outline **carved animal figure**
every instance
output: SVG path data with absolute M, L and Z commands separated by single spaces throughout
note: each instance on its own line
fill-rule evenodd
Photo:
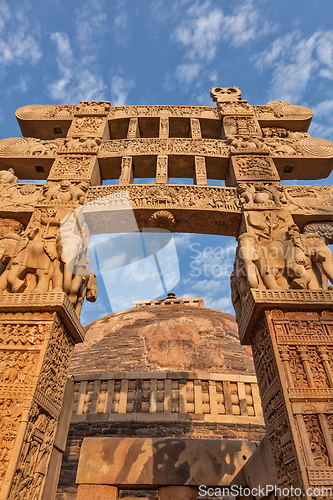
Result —
M 324 199 L 317 191 L 313 189 L 309 190 L 309 192 L 313 192 L 314 196 L 303 196 L 295 197 L 291 195 L 287 188 L 285 188 L 285 196 L 288 202 L 300 208 L 311 208 L 327 212 L 333 212 L 333 207 L 327 206 Z
M 39 228 L 34 228 L 26 233 L 22 238 L 22 242 L 16 255 L 8 264 L 6 271 L 8 271 L 7 278 L 7 283 L 10 287 L 12 292 L 16 293 L 21 292 L 27 287 L 24 279 L 28 273 L 33 273 L 36 277 L 37 285 L 34 291 L 44 293 L 49 291 L 49 285 L 52 274 L 53 267 L 52 263 L 56 257 L 56 252 L 54 243 L 47 243 L 42 240 L 34 239 L 39 232 Z

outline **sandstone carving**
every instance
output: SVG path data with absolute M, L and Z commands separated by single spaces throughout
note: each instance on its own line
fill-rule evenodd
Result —
M 15 175 L 15 173 L 13 169 L 11 168 L 7 170 L 1 170 L 0 173 L 0 184 L 5 184 L 3 185 L 10 184 L 16 184 L 18 181 L 18 179 Z
M 150 216 L 149 220 L 150 224 L 154 227 L 164 228 L 170 230 L 176 223 L 175 218 L 172 213 L 171 213 L 167 211 L 161 211 L 163 210 L 155 212 Z
M 98 137 L 103 135 L 103 131 L 105 120 L 100 117 L 96 117 L 89 116 L 85 117 L 77 117 L 73 120 L 70 132 L 71 137 L 85 136 Z
M 96 161 L 94 156 L 78 155 L 73 156 L 67 155 L 59 155 L 55 161 L 51 169 L 49 177 L 51 179 L 79 179 L 77 180 L 90 179 Z
M 220 156 L 225 157 L 229 156 L 229 149 L 224 141 L 209 139 L 196 140 L 194 145 L 192 139 L 133 139 L 131 140 L 119 140 L 105 141 L 100 147 L 98 155 L 100 157 L 124 156 L 142 154 L 146 155 L 153 154 L 169 155 L 174 154 L 188 154 L 202 156 Z
M 54 157 L 57 152 L 62 145 L 63 147 L 64 139 L 56 139 L 47 141 L 43 141 L 39 139 L 31 138 L 11 138 L 9 139 L 4 139 L 0 141 L 0 157 L 23 156 L 37 156 Z
M 225 88 L 219 87 L 212 87 L 211 90 L 210 96 L 211 96 L 214 102 L 233 101 L 237 101 L 241 99 L 241 92 L 239 88 L 234 86 L 235 87 L 229 87 Z
M 303 230 L 304 235 L 305 234 L 310 233 L 316 233 L 323 239 L 327 246 L 328 245 L 333 243 L 333 226 L 332 222 L 319 222 L 317 223 L 312 223 L 306 224 L 306 225 Z
M 250 288 L 275 290 L 292 288 L 309 289 L 327 288 L 328 280 L 333 284 L 333 257 L 331 252 L 317 233 L 308 233 L 302 236 L 297 226 L 291 223 L 291 219 L 286 210 L 277 211 L 249 212 L 247 217 L 248 231 L 241 234 L 238 240 L 239 247 L 236 255 L 234 272 L 231 277 L 233 289 L 233 300 L 240 313 L 241 307 L 245 302 Z
M 253 208 L 254 205 L 258 206 L 271 205 L 280 206 L 283 204 L 287 204 L 287 200 L 284 194 L 284 190 L 282 185 L 276 184 L 266 184 L 256 183 L 255 185 L 246 183 L 238 183 L 238 191 L 240 200 L 244 208 Z
M 85 199 L 86 194 L 90 186 L 88 182 L 74 183 L 67 180 L 63 180 L 58 183 L 54 182 L 50 182 L 45 185 L 45 189 L 44 194 L 42 201 L 46 203 L 59 204 L 76 203 L 83 204 Z
M 30 206 L 32 210 L 36 203 L 41 199 L 43 191 L 43 187 L 38 185 L 30 184 L 20 184 L 14 183 L 8 187 L 8 186 L 4 184 L 0 184 L 0 205 L 2 209 L 18 210 L 20 208 Z
M 67 150 L 74 151 L 84 152 L 84 150 L 95 151 L 101 143 L 101 140 L 93 137 L 89 138 L 85 138 L 87 139 L 79 138 L 69 138 L 65 140 L 64 145 Z
M 84 298 L 94 302 L 97 297 L 97 280 L 89 265 L 87 253 L 91 231 L 102 233 L 109 229 L 111 217 L 123 210 L 124 225 L 128 230 L 129 218 L 124 210 L 132 209 L 138 226 L 238 236 L 238 242 L 231 282 L 232 298 L 243 344 L 251 342 L 278 487 L 298 486 L 304 492 L 309 485 L 333 484 L 332 406 L 333 376 L 331 364 L 333 320 L 332 312 L 333 256 L 327 244 L 333 242 L 332 229 L 333 192 L 330 186 L 282 186 L 279 179 L 308 178 L 330 175 L 333 145 L 330 141 L 310 137 L 306 130 L 313 114 L 308 108 L 272 101 L 263 106 L 251 106 L 241 99 L 241 91 L 236 87 L 212 87 L 211 96 L 218 107 L 156 106 L 113 107 L 106 101 L 82 101 L 79 105 L 27 106 L 16 112 L 25 137 L 5 139 L 0 142 L 0 156 L 6 169 L 0 171 L 0 207 L 6 216 L 0 228 L 0 360 L 2 377 L 0 390 L 1 410 L 0 440 L 2 445 L 0 475 L 4 498 L 39 500 L 42 496 L 62 401 L 67 369 L 74 343 L 71 331 L 78 340 L 78 319 Z M 184 412 L 185 403 L 195 413 L 206 412 L 204 397 L 209 399 L 210 411 L 217 412 L 217 384 L 202 385 L 196 379 L 188 392 L 183 380 L 177 382 L 179 402 L 173 411 Z M 167 185 L 177 167 L 195 180 L 195 186 Z M 42 177 L 51 168 L 46 184 L 18 184 L 18 177 L 26 177 L 26 168 Z M 119 386 L 118 412 L 125 414 L 129 383 L 126 379 Z M 220 392 L 226 416 L 233 415 L 233 406 L 228 384 Z M 248 413 L 244 384 L 239 382 L 237 399 L 241 417 Z M 134 185 L 135 176 L 151 177 L 156 164 L 156 185 Z M 208 187 L 210 179 L 226 180 L 228 188 Z M 98 384 L 94 384 L 92 413 L 97 413 Z M 101 179 L 119 179 L 119 185 L 101 186 Z M 158 407 L 157 397 L 149 406 L 154 414 Z M 138 405 L 135 401 L 128 412 L 139 413 Z M 152 380 L 152 393 L 157 393 L 157 380 Z M 184 393 L 191 392 L 190 399 L 185 402 Z M 23 404 L 25 429 L 21 426 Z M 79 413 L 83 415 L 84 400 Z
M 227 143 L 230 144 L 230 150 L 232 154 L 238 153 L 241 154 L 248 154 L 252 152 L 256 153 L 261 152 L 269 152 L 269 149 L 262 139 L 258 139 L 257 137 L 237 137 L 235 138 L 227 138 Z

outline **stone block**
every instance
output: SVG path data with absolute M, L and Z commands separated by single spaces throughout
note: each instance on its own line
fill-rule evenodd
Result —
M 80 484 L 103 484 L 116 485 L 123 488 L 148 488 L 162 486 L 197 486 L 204 484 L 227 485 L 237 473 L 252 454 L 255 448 L 255 443 L 237 440 L 229 441 L 225 440 L 187 439 L 130 438 L 99 437 L 95 438 L 85 438 L 82 445 L 76 482 Z
M 118 500 L 118 488 L 113 486 L 105 485 L 79 485 L 76 500 Z

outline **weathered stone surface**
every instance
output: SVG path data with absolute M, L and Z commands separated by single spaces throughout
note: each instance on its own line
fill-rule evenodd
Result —
M 78 375 L 84 373 L 106 371 L 114 372 L 133 371 L 207 371 L 230 373 L 254 374 L 250 350 L 245 350 L 239 344 L 235 320 L 233 316 L 222 312 L 185 305 L 166 306 L 143 307 L 114 314 L 92 323 L 87 329 L 85 344 L 76 348 L 71 365 L 71 373 Z
M 113 486 L 105 485 L 79 485 L 78 491 L 77 493 L 76 500 L 118 500 L 118 488 Z
M 152 486 L 179 485 L 197 486 L 201 484 L 227 485 L 253 452 L 255 448 L 255 444 L 236 440 L 232 441 L 153 439 L 85 438 L 82 445 L 76 481 L 80 484 L 105 484 L 142 487 Z M 131 463 L 130 467 L 123 465 Z
M 158 495 L 158 500 L 175 500 L 173 499 L 182 500 L 197 500 L 197 488 L 192 487 L 172 486 L 168 486 L 159 488 Z

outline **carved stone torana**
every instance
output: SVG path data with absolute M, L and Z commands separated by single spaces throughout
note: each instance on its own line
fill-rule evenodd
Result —
M 78 319 L 84 297 L 92 301 L 97 299 L 96 277 L 89 267 L 86 253 L 91 233 L 127 232 L 134 216 L 138 227 L 162 227 L 172 231 L 232 235 L 238 238 L 234 271 L 231 276 L 232 300 L 234 304 L 242 342 L 252 344 L 278 486 L 300 487 L 303 493 L 308 486 L 333 485 L 332 406 L 333 391 L 332 336 L 333 256 L 326 243 L 331 241 L 333 194 L 329 186 L 282 186 L 280 179 L 315 179 L 329 176 L 332 169 L 333 145 L 330 141 L 310 137 L 307 132 L 312 116 L 311 110 L 282 101 L 254 107 L 242 99 L 238 87 L 213 87 L 210 94 L 218 107 L 164 106 L 114 106 L 104 101 L 81 101 L 78 105 L 28 106 L 18 109 L 17 116 L 24 138 L 3 139 L 0 143 L 0 211 L 3 218 L 0 251 L 0 362 L 2 366 L 2 427 L 3 459 L 1 500 L 40 500 L 61 405 L 66 369 L 74 341 L 81 340 Z M 194 179 L 196 186 L 168 186 L 168 175 Z M 135 178 L 156 178 L 156 185 L 133 185 Z M 47 179 L 47 184 L 20 184 L 17 179 Z M 119 179 L 120 186 L 100 186 L 102 179 Z M 227 188 L 206 186 L 209 180 L 226 181 Z

